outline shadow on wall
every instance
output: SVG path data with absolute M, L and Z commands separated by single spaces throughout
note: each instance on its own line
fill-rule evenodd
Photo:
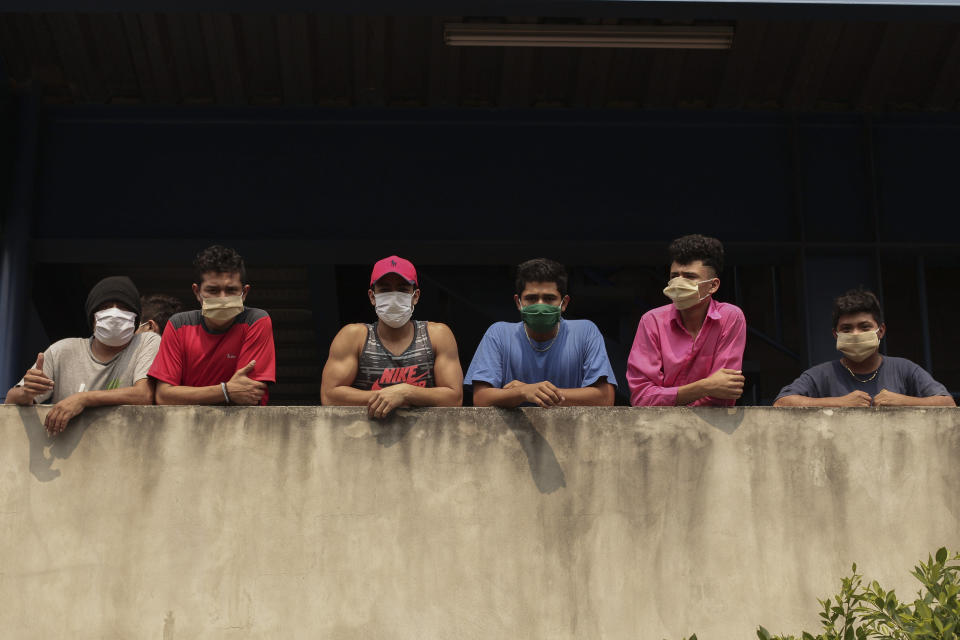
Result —
M 41 413 L 33 407 L 21 407 L 18 412 L 29 442 L 29 469 L 36 479 L 42 482 L 49 482 L 61 476 L 61 471 L 51 468 L 56 459 L 67 459 L 77 447 L 88 425 L 88 421 L 81 416 L 72 420 L 64 432 L 54 437 L 48 435 L 43 423 L 46 412 Z
M 402 441 L 418 419 L 418 415 L 400 415 L 395 412 L 393 416 L 389 416 L 387 420 L 370 420 L 370 428 L 371 432 L 375 437 L 378 444 L 386 448 L 389 448 Z
M 733 434 L 741 424 L 746 414 L 744 407 L 738 407 L 726 409 L 711 407 L 693 408 L 693 410 L 698 418 L 729 435 Z
M 541 494 L 549 494 L 566 487 L 565 475 L 550 444 L 535 427 L 526 412 L 515 410 L 489 409 L 490 412 L 496 412 L 516 437 L 527 459 L 532 478 Z M 420 418 L 421 410 L 395 412 L 385 420 L 369 420 L 369 429 L 379 445 L 389 448 L 401 442 Z
M 507 424 L 518 440 L 527 458 L 532 477 L 539 491 L 545 495 L 566 487 L 565 476 L 563 471 L 550 444 L 537 430 L 525 412 L 512 411 L 504 417 Z

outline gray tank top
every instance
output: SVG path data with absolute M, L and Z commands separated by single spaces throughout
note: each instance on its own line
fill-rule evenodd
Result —
M 367 338 L 359 358 L 358 371 L 352 387 L 363 390 L 377 390 L 385 387 L 404 382 L 411 385 L 430 388 L 435 387 L 434 370 L 434 353 L 428 334 L 426 321 L 414 321 L 415 331 L 413 340 L 402 354 L 394 355 L 382 345 L 376 330 L 377 323 L 367 324 Z

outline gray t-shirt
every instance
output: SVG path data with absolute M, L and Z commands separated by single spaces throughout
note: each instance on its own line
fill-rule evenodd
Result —
M 107 390 L 132 386 L 138 381 L 147 377 L 148 371 L 158 351 L 161 340 L 160 335 L 150 332 L 135 335 L 127 347 L 108 362 L 97 361 L 91 350 L 93 338 L 67 338 L 54 343 L 44 353 L 44 373 L 55 382 L 53 391 L 36 396 L 35 403 L 51 401 L 55 403 L 81 390 L 81 384 L 84 391 Z
M 949 396 L 947 389 L 922 368 L 908 359 L 896 357 L 884 356 L 875 378 L 867 383 L 859 381 L 871 375 L 856 375 L 860 380 L 855 379 L 839 360 L 831 361 L 812 367 L 803 373 L 793 382 L 782 389 L 776 399 L 793 395 L 815 398 L 844 396 L 856 390 L 863 390 L 872 397 L 884 389 L 896 393 L 914 397 Z

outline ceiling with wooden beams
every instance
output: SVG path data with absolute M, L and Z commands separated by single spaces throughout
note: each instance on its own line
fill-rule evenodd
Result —
M 960 24 L 954 22 L 782 21 L 729 21 L 735 27 L 734 48 L 721 51 L 678 50 L 451 47 L 443 43 L 443 24 L 478 18 L 176 13 L 22 14 L 0 13 L 0 61 L 15 91 L 32 91 L 48 104 L 235 105 L 299 105 L 331 107 L 590 108 L 651 109 L 739 109 L 809 111 L 957 111 L 960 98 Z M 567 19 L 580 24 L 638 24 L 638 19 Z M 517 23 L 557 22 L 535 18 L 485 18 L 482 20 Z

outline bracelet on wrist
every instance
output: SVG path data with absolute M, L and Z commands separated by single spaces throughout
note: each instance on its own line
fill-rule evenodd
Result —
M 232 404 L 232 402 L 228 394 L 225 382 L 221 382 L 221 388 L 227 405 Z

